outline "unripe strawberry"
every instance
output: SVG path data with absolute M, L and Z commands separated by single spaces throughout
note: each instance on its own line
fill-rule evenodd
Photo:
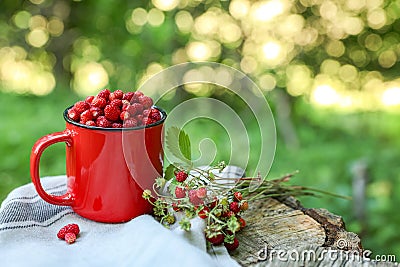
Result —
M 241 204 L 240 209 L 243 211 L 247 210 L 249 206 L 247 201 L 243 201 Z

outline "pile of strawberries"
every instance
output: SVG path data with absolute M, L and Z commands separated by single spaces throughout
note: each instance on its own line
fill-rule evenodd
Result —
M 59 239 L 64 240 L 69 244 L 70 244 L 74 243 L 78 236 L 80 232 L 80 229 L 78 225 L 73 223 L 72 224 L 68 224 L 63 227 L 58 231 L 57 236 Z
M 128 128 L 152 124 L 160 120 L 161 120 L 161 114 L 159 110 L 153 107 L 153 100 L 139 91 L 125 93 L 119 89 L 112 92 L 108 89 L 104 89 L 95 96 L 89 96 L 83 101 L 78 101 L 68 111 L 67 117 L 74 121 L 87 126 L 93 126 L 105 128 Z

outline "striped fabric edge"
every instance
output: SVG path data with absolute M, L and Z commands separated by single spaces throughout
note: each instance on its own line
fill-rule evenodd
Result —
M 20 229 L 34 227 L 48 227 L 64 217 L 65 216 L 70 214 L 74 214 L 74 212 L 72 209 L 68 208 L 63 210 L 50 218 L 43 222 L 31 221 L 22 221 L 5 223 L 1 223 L 0 226 L 0 232 L 8 230 Z

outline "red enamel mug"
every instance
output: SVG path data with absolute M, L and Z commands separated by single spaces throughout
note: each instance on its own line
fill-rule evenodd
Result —
M 112 223 L 125 222 L 137 216 L 151 212 L 152 206 L 142 198 L 143 189 L 151 189 L 156 178 L 162 176 L 163 152 L 162 146 L 163 124 L 166 118 L 166 112 L 157 107 L 161 114 L 161 120 L 146 126 L 130 128 L 104 128 L 82 125 L 69 119 L 67 115 L 69 107 L 64 112 L 64 118 L 66 122 L 66 130 L 41 137 L 33 146 L 30 160 L 30 171 L 32 181 L 40 197 L 51 204 L 71 206 L 74 211 L 81 216 L 95 221 Z M 67 190 L 65 194 L 60 196 L 49 194 L 44 190 L 40 182 L 39 169 L 40 158 L 44 150 L 49 146 L 58 142 L 66 142 L 66 160 Z

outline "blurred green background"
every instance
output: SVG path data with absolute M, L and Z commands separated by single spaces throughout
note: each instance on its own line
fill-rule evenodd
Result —
M 277 126 L 278 140 L 276 155 L 269 177 L 276 177 L 295 170 L 300 170 L 291 183 L 314 187 L 336 193 L 355 197 L 354 201 L 328 198 L 301 198 L 306 207 L 322 207 L 343 216 L 348 229 L 357 233 L 362 237 L 364 247 L 378 254 L 400 254 L 400 214 L 396 212 L 400 202 L 400 82 L 398 74 L 400 70 L 400 1 L 368 0 L 271 0 L 259 1 L 237 0 L 232 1 L 196 0 L 111 1 L 2 0 L 0 6 L 0 201 L 14 188 L 29 182 L 29 158 L 31 147 L 40 136 L 65 128 L 62 113 L 65 108 L 87 95 L 96 93 L 103 88 L 134 90 L 145 80 L 166 67 L 189 61 L 211 61 L 226 64 L 242 71 L 254 80 L 264 93 L 273 111 Z M 198 96 L 216 97 L 239 109 L 241 105 L 226 92 L 209 85 L 197 84 L 181 87 L 162 99 L 159 105 L 169 110 L 183 100 Z M 230 141 L 219 125 L 201 120 L 188 125 L 187 130 L 195 142 L 210 136 L 219 145 L 217 159 L 222 159 L 230 154 L 225 143 Z M 65 173 L 64 143 L 51 146 L 44 154 L 40 170 L 42 176 Z M 257 140 L 257 125 L 249 125 L 250 139 Z M 366 183 L 365 198 L 362 191 L 354 195 L 361 188 L 355 181 Z

